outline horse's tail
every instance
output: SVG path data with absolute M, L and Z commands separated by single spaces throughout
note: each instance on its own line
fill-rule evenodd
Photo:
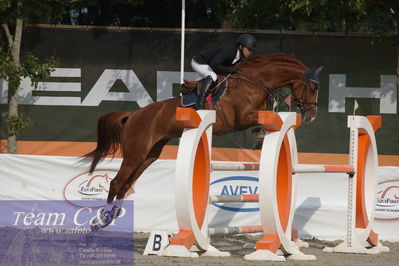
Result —
M 108 155 L 114 156 L 117 152 L 121 142 L 122 138 L 122 131 L 123 127 L 131 113 L 132 112 L 113 112 L 107 114 L 103 116 L 98 120 L 97 129 L 97 144 L 96 149 L 89 153 L 83 156 L 83 160 L 87 162 L 91 162 L 90 168 L 89 172 L 92 173 L 99 162 L 100 162 Z

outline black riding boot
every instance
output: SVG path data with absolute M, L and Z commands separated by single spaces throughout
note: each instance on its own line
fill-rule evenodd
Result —
M 204 109 L 203 108 L 203 107 L 205 100 L 205 96 L 207 92 L 211 87 L 213 83 L 213 80 L 211 76 L 207 76 L 202 82 L 202 84 L 200 87 L 200 91 L 197 92 L 199 96 L 196 106 L 196 110 Z

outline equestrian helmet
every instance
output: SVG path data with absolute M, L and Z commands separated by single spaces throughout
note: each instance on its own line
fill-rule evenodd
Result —
M 239 36 L 236 42 L 238 46 L 239 45 L 242 45 L 252 50 L 255 50 L 256 48 L 256 40 L 254 36 L 250 34 L 243 34 Z

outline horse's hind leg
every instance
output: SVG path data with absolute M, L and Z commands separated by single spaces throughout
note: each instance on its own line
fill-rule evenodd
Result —
M 110 190 L 108 195 L 107 204 L 98 217 L 95 218 L 92 223 L 91 226 L 92 231 L 97 231 L 101 228 L 105 227 L 111 223 L 115 219 L 119 216 L 121 209 L 121 201 L 113 202 L 115 196 L 121 189 L 126 181 L 132 173 L 136 169 L 137 165 L 133 163 L 128 160 L 124 159 L 121 166 L 119 171 L 115 178 L 111 181 Z
M 141 164 L 133 174 L 125 183 L 119 191 L 116 197 L 116 200 L 122 200 L 126 195 L 127 191 L 131 188 L 134 183 L 148 167 L 149 166 L 155 161 L 158 159 L 156 158 L 148 158 Z
M 123 159 L 120 169 L 114 179 L 111 181 L 109 193 L 108 194 L 107 203 L 110 204 L 112 203 L 115 197 L 120 191 L 125 183 L 136 169 L 137 169 L 137 164 L 133 163 L 132 161 L 127 159 Z
M 115 219 L 119 216 L 121 209 L 122 200 L 128 190 L 131 186 L 140 176 L 148 167 L 148 166 L 158 158 L 165 144 L 167 143 L 168 139 L 164 139 L 157 142 L 153 147 L 146 157 L 139 165 L 132 163 L 132 161 L 125 158 L 122 163 L 121 167 L 116 177 L 111 181 L 110 190 L 108 196 L 107 205 L 101 213 L 99 218 L 94 221 L 91 227 L 93 231 L 97 231 L 100 228 L 104 227 L 108 225 Z M 114 202 L 115 194 L 117 200 Z
M 170 139 L 163 139 L 159 141 L 158 141 L 151 150 L 147 157 L 139 166 L 129 178 L 125 183 L 117 195 L 117 200 L 122 199 L 124 198 L 127 192 L 141 175 L 152 163 L 158 159 L 161 153 L 163 148 L 169 140 Z

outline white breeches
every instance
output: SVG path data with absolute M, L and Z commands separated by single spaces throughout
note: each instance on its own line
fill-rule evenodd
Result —
M 207 76 L 211 76 L 213 81 L 216 82 L 217 78 L 217 75 L 212 69 L 209 65 L 205 64 L 200 64 L 193 59 L 191 61 L 191 65 L 193 69 L 194 70 L 198 73 L 199 73 L 202 78 L 206 78 Z

